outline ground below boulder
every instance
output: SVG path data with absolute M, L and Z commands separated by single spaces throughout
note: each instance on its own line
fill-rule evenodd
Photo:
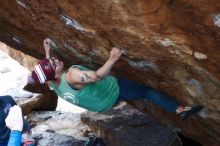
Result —
M 81 122 L 80 115 L 80 114 L 71 113 L 65 112 L 53 111 L 47 112 L 49 111 L 43 111 L 41 112 L 31 112 L 28 116 L 28 121 L 32 124 L 30 125 L 35 126 L 32 129 L 32 134 L 29 138 L 35 140 L 37 146 L 84 146 L 87 141 L 88 141 L 89 137 L 89 136 L 93 135 L 90 128 L 88 126 Z

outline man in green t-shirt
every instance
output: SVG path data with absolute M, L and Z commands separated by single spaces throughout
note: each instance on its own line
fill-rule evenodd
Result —
M 105 111 L 109 109 L 115 105 L 118 101 L 125 100 L 146 99 L 159 106 L 168 112 L 177 113 L 182 119 L 186 119 L 189 116 L 197 112 L 203 108 L 201 105 L 192 107 L 179 105 L 175 100 L 163 93 L 149 86 L 137 83 L 127 80 L 119 78 L 114 77 L 109 75 L 111 69 L 115 63 L 120 57 L 122 53 L 120 49 L 113 47 L 110 53 L 108 60 L 98 70 L 94 71 L 87 68 L 83 66 L 77 65 L 73 65 L 67 70 L 63 72 L 64 63 L 57 58 L 50 56 L 50 49 L 51 39 L 45 39 L 43 43 L 45 50 L 46 55 L 46 59 L 41 60 L 37 66 L 36 66 L 31 74 L 28 79 L 28 84 L 38 83 L 42 84 L 48 81 L 50 81 L 49 85 L 53 88 L 57 95 L 71 103 L 87 109 L 91 111 L 100 112 Z

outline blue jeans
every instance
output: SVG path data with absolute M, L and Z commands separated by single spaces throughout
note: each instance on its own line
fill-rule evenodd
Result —
M 142 99 L 146 99 L 159 106 L 163 109 L 169 112 L 175 113 L 179 105 L 176 101 L 165 94 L 149 86 L 147 86 L 143 84 L 135 83 L 135 82 L 119 78 L 118 80 L 119 88 L 119 94 L 118 101 L 129 100 Z

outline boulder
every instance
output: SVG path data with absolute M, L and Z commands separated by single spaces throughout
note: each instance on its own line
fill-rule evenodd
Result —
M 220 9 L 219 0 L 206 1 L 204 0 L 191 1 L 185 0 L 141 0 L 137 1 L 131 0 L 101 0 L 97 1 L 79 0 L 69 0 L 61 1 L 49 0 L 45 1 L 41 0 L 36 1 L 20 0 L 5 0 L 0 2 L 0 41 L 4 42 L 12 47 L 38 59 L 44 58 L 45 54 L 42 45 L 42 41 L 47 37 L 53 40 L 53 50 L 65 63 L 66 69 L 72 64 L 80 64 L 85 65 L 93 69 L 99 68 L 107 58 L 111 47 L 116 46 L 123 50 L 123 55 L 113 69 L 113 73 L 117 76 L 126 78 L 147 84 L 166 93 L 183 104 L 188 105 L 201 104 L 206 107 L 199 116 L 195 116 L 184 122 L 167 113 L 165 113 L 155 106 L 144 101 L 131 103 L 137 108 L 149 113 L 168 126 L 176 126 L 183 130 L 183 134 L 199 141 L 204 145 L 218 145 L 220 141 L 219 137 L 220 133 L 220 108 L 219 104 L 220 92 L 220 51 L 219 47 L 220 39 Z
M 39 85 L 41 84 L 27 84 L 23 89 L 30 92 L 41 94 L 42 98 L 41 99 L 38 103 L 33 110 L 41 110 L 39 111 L 47 110 L 51 110 L 51 111 L 56 109 L 58 100 L 58 96 L 56 95 L 54 91 L 50 90 L 47 84 Z
M 113 109 L 108 111 L 109 112 L 101 113 L 88 112 L 81 115 L 81 120 L 85 123 L 99 136 L 104 139 L 105 143 L 109 146 L 166 146 L 181 146 L 181 142 L 174 129 L 165 127 L 165 126 L 157 122 L 144 113 L 142 113 L 128 105 L 122 103 Z

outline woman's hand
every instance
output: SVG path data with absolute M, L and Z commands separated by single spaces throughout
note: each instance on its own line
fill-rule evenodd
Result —
M 17 105 L 16 105 L 12 107 L 11 107 L 8 115 L 6 119 L 5 120 L 6 125 L 9 129 L 14 130 L 20 131 L 20 133 L 23 129 L 23 121 L 22 112 L 21 108 Z

